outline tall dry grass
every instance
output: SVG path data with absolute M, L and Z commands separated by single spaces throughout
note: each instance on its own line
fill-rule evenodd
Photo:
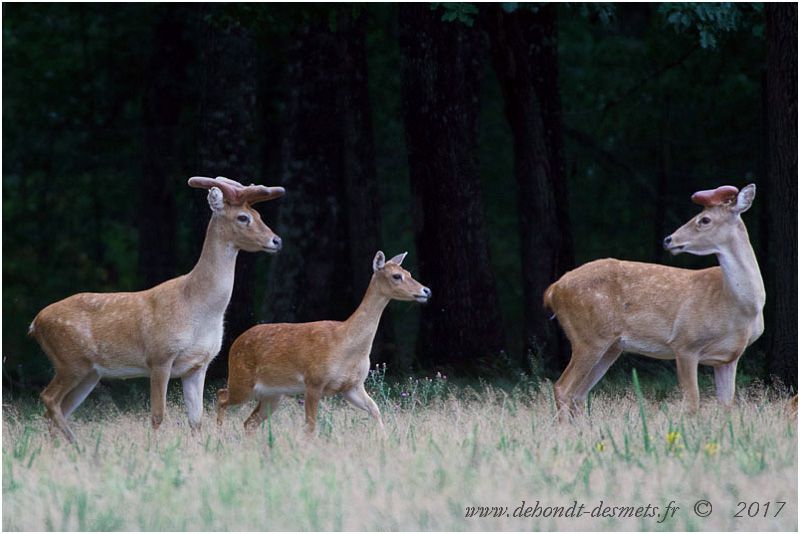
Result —
M 757 389 L 740 393 L 737 407 L 728 412 L 706 397 L 697 416 L 684 415 L 677 397 L 658 403 L 638 399 L 635 390 L 594 396 L 590 415 L 565 425 L 556 422 L 550 388 L 506 391 L 492 389 L 447 391 L 437 380 L 416 391 L 412 383 L 398 395 L 388 394 L 382 384 L 372 384 L 388 428 L 384 439 L 368 416 L 334 399 L 322 404 L 318 437 L 308 440 L 302 432 L 302 407 L 297 399 L 287 400 L 273 419 L 250 437 L 243 434 L 242 423 L 249 409 L 231 410 L 223 427 L 217 428 L 209 404 L 201 436 L 191 437 L 179 405 L 172 401 L 169 419 L 156 434 L 150 430 L 146 405 L 134 412 L 118 412 L 111 403 L 94 403 L 79 410 L 75 430 L 80 442 L 77 447 L 49 439 L 43 419 L 26 407 L 6 404 L 3 415 L 3 530 L 668 530 L 797 530 L 797 426 L 787 415 L 785 399 L 771 399 Z M 588 513 L 602 501 L 604 506 L 665 506 L 672 500 L 678 509 L 671 518 L 597 518 Z M 527 506 L 570 506 L 574 500 L 585 505 L 586 514 L 580 518 L 512 517 L 523 499 Z M 759 502 L 759 517 L 734 518 L 739 502 Z M 491 511 L 502 517 L 465 517 L 467 507 L 509 507 Z M 701 498 L 713 505 L 710 517 L 698 517 L 691 508 Z M 777 501 L 787 502 L 776 518 Z M 763 518 L 765 502 L 772 504 Z

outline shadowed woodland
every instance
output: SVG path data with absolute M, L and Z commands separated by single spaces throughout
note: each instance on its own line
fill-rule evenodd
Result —
M 696 190 L 755 182 L 759 190 L 752 209 L 744 216 L 766 284 L 765 334 L 741 359 L 740 374 L 797 387 L 797 6 L 793 4 L 420 4 L 353 5 L 177 4 L 3 4 L 3 380 L 12 390 L 39 387 L 52 377 L 50 363 L 25 332 L 36 313 L 48 304 L 82 291 L 138 291 L 188 271 L 198 258 L 210 215 L 205 193 L 186 186 L 189 176 L 225 176 L 248 183 L 285 186 L 287 196 L 259 207 L 266 222 L 284 241 L 278 256 L 240 252 L 222 351 L 209 369 L 209 377 L 225 377 L 227 349 L 234 338 L 255 323 L 345 319 L 359 303 L 370 279 L 372 258 L 379 248 L 390 256 L 409 250 L 405 266 L 434 293 L 428 306 L 394 302 L 385 312 L 373 349 L 372 363 L 385 363 L 394 375 L 440 371 L 459 377 L 534 374 L 556 378 L 569 359 L 569 345 L 541 304 L 545 288 L 571 268 L 596 258 L 613 257 L 700 269 L 717 263 L 715 257 L 668 256 L 661 240 L 700 210 L 688 198 Z M 652 372 L 674 363 L 636 360 Z

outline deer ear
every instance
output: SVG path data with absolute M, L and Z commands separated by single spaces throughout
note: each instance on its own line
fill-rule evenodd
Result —
M 407 252 L 406 252 L 399 254 L 392 258 L 392 259 L 388 260 L 389 263 L 394 263 L 398 265 L 401 265 L 403 261 L 407 254 Z
M 217 187 L 213 187 L 209 190 L 208 197 L 208 202 L 210 207 L 213 212 L 221 212 L 224 208 L 224 197 L 222 191 Z
M 751 206 L 756 194 L 756 188 L 755 184 L 749 184 L 740 191 L 736 199 L 736 202 L 733 208 L 736 213 L 742 213 L 748 210 Z
M 384 268 L 385 262 L 385 257 L 383 251 L 378 251 L 375 256 L 373 260 L 373 271 L 376 272 Z

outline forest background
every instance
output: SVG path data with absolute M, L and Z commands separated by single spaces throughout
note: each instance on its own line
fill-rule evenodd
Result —
M 741 379 L 797 385 L 797 4 L 421 4 L 3 4 L 3 376 L 6 391 L 37 390 L 51 378 L 51 365 L 26 332 L 31 319 L 47 304 L 81 291 L 136 291 L 189 271 L 198 257 L 210 215 L 204 194 L 185 185 L 190 175 L 225 176 L 248 183 L 285 186 L 288 195 L 263 207 L 264 220 L 284 239 L 284 250 L 277 255 L 240 253 L 222 351 L 210 369 L 210 378 L 225 377 L 227 346 L 254 323 L 345 319 L 359 302 L 369 281 L 372 257 L 379 248 L 390 256 L 409 250 L 405 266 L 434 292 L 429 306 L 397 302 L 386 310 L 373 351 L 372 363 L 386 363 L 392 376 L 441 372 L 456 377 L 558 376 L 569 358 L 568 344 L 541 304 L 544 289 L 570 268 L 597 258 L 614 257 L 697 269 L 716 264 L 715 257 L 668 256 L 660 241 L 700 209 L 688 200 L 692 192 L 725 184 L 759 187 L 753 209 L 744 216 L 767 286 L 766 331 L 740 362 Z M 635 357 L 616 364 L 620 374 L 635 363 L 643 376 L 674 376 L 674 364 Z

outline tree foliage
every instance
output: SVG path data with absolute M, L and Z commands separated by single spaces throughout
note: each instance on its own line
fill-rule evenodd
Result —
M 747 25 L 754 36 L 763 36 L 764 27 L 761 15 L 763 8 L 763 4 L 757 3 L 669 3 L 665 2 L 659 6 L 658 11 L 676 31 L 696 34 L 701 47 L 715 49 L 722 35 L 727 34 Z

